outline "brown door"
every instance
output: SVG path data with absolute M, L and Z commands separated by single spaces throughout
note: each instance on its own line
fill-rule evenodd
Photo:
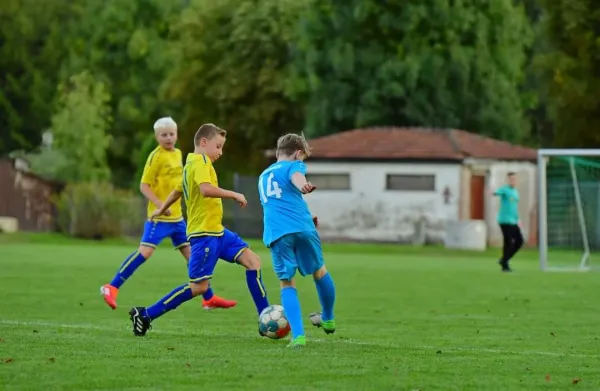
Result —
M 475 220 L 483 220 L 485 215 L 484 208 L 485 179 L 485 176 L 476 175 L 472 175 L 470 182 L 470 219 Z

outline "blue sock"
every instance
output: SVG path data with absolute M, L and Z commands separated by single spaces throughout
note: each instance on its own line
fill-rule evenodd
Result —
M 141 266 L 146 259 L 139 251 L 135 251 L 128 256 L 125 260 L 121 266 L 119 270 L 113 279 L 110 284 L 111 285 L 119 289 L 125 281 L 132 275 L 139 266 Z
M 286 317 L 290 325 L 292 333 L 292 337 L 295 338 L 302 335 L 305 335 L 304 329 L 302 321 L 301 309 L 296 288 L 292 287 L 284 287 L 281 291 L 281 302 L 285 312 Z
M 326 321 L 334 319 L 333 308 L 334 306 L 336 293 L 334 283 L 329 273 L 328 272 L 325 276 L 318 280 L 315 280 L 315 283 L 322 308 L 322 320 Z
M 259 315 L 269 304 L 267 297 L 266 289 L 263 283 L 260 270 L 247 270 L 246 275 L 247 285 L 250 292 L 254 301 L 254 302 Z
M 209 286 L 206 292 L 202 295 L 204 300 L 211 300 L 214 295 L 214 293 L 211 287 Z
M 151 306 L 146 308 L 146 316 L 152 320 L 157 318 L 170 311 L 176 309 L 180 305 L 185 302 L 193 298 L 192 292 L 189 284 L 185 284 L 176 288 L 156 303 Z

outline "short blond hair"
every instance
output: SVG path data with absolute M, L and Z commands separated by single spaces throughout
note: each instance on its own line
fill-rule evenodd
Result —
M 175 121 L 174 121 L 172 117 L 162 117 L 157 120 L 154 124 L 154 129 L 155 133 L 163 129 L 172 129 L 177 130 L 177 125 Z
M 301 151 L 308 158 L 311 154 L 311 150 L 306 139 L 303 134 L 298 134 L 290 133 L 282 136 L 278 138 L 277 145 L 276 154 L 278 157 L 281 153 L 286 156 L 290 156 L 297 151 Z
M 227 131 L 211 123 L 207 123 L 202 125 L 197 131 L 194 137 L 194 145 L 199 146 L 202 138 L 206 138 L 208 141 L 217 135 L 221 135 L 226 138 Z

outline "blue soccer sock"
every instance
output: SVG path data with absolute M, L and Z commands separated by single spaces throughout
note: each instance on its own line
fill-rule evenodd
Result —
M 193 295 L 189 283 L 176 288 L 156 303 L 151 306 L 146 308 L 146 316 L 151 320 L 155 319 L 172 310 L 176 309 L 180 305 L 185 302 L 192 299 Z
M 259 315 L 269 304 L 267 296 L 266 289 L 263 283 L 260 270 L 247 270 L 246 273 L 247 286 L 251 294 L 257 310 Z
M 302 321 L 301 309 L 296 288 L 292 287 L 284 287 L 281 291 L 281 302 L 285 312 L 285 315 L 290 325 L 292 333 L 292 337 L 295 338 L 299 336 L 305 335 L 304 329 Z
M 109 285 L 119 288 L 123 285 L 128 278 L 130 278 L 138 267 L 141 266 L 146 259 L 139 251 L 135 251 L 128 256 L 122 264 L 119 270 Z
M 214 293 L 211 287 L 209 286 L 205 293 L 202 295 L 203 299 L 207 301 L 211 299 L 214 295 Z
M 322 308 L 322 320 L 326 321 L 334 319 L 333 309 L 334 307 L 336 293 L 334 283 L 329 273 L 328 273 L 320 279 L 318 280 L 315 279 L 315 283 Z

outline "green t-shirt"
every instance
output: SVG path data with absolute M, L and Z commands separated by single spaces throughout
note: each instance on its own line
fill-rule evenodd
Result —
M 500 196 L 500 206 L 497 217 L 498 224 L 508 224 L 515 225 L 519 223 L 518 207 L 519 199 L 519 194 L 516 188 L 506 185 L 496 189 L 495 195 Z

